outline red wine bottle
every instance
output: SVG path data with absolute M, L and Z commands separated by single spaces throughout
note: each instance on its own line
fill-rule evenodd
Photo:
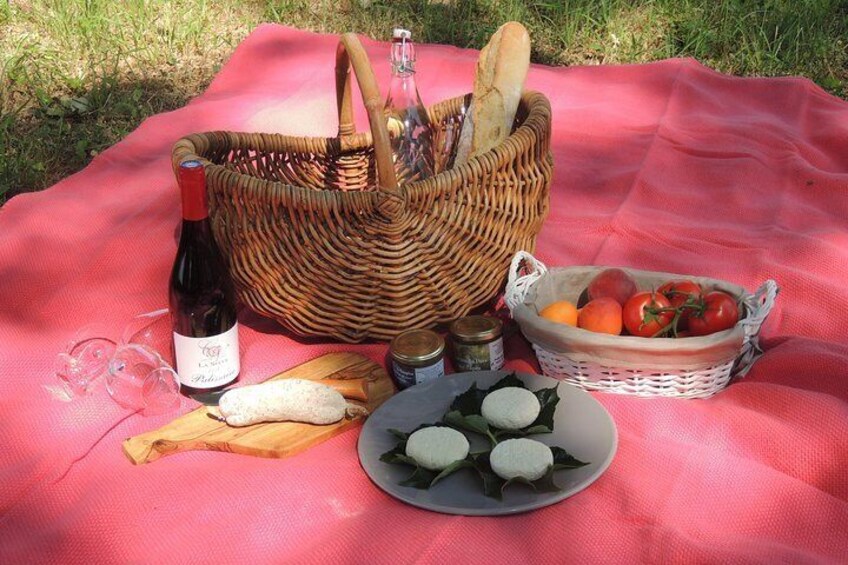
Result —
M 172 322 L 176 368 L 184 392 L 210 391 L 222 388 L 236 379 L 240 370 L 237 314 L 234 288 L 227 269 L 213 236 L 209 219 L 204 166 L 198 160 L 183 162 L 177 171 L 182 199 L 182 223 L 179 244 L 170 279 L 169 299 Z

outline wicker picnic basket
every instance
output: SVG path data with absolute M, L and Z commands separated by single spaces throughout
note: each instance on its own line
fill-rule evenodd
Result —
M 761 353 L 758 343 L 760 328 L 775 303 L 778 287 L 774 280 L 766 280 L 753 295 L 739 286 L 721 280 L 677 274 L 625 269 L 643 289 L 656 288 L 668 280 L 692 279 L 704 288 L 723 290 L 736 297 L 740 305 L 740 319 L 734 328 L 710 335 L 680 339 L 650 339 L 632 336 L 616 336 L 596 333 L 551 322 L 540 317 L 538 311 L 556 298 L 576 302 L 581 292 L 603 267 L 568 267 L 549 270 L 529 253 L 519 251 L 512 260 L 504 299 L 523 332 L 532 344 L 545 375 L 586 389 L 647 397 L 703 398 L 711 396 L 726 387 L 733 377 L 742 377 Z
M 241 301 L 258 313 L 275 319 L 294 333 L 305 336 L 328 336 L 351 343 L 370 338 L 388 340 L 408 328 L 429 327 L 458 318 L 493 298 L 502 287 L 511 256 L 519 249 L 532 249 L 548 210 L 552 163 L 550 151 L 551 113 L 549 101 L 540 93 L 524 92 L 512 134 L 495 148 L 461 165 L 445 170 L 453 156 L 468 96 L 445 100 L 427 109 L 433 132 L 437 174 L 424 180 L 398 186 L 393 164 L 383 104 L 369 60 L 355 34 L 343 35 L 336 56 L 336 84 L 340 133 L 334 138 L 291 137 L 286 135 L 215 132 L 191 135 L 177 142 L 173 151 L 173 167 L 190 158 L 205 162 L 213 232 L 226 257 Z M 369 117 L 370 133 L 355 133 L 350 74 L 354 70 Z

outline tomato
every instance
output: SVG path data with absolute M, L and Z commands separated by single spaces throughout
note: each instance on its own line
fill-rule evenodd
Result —
M 631 297 L 626 303 L 623 310 L 623 323 L 631 335 L 645 337 L 652 337 L 671 324 L 674 318 L 674 311 L 669 300 L 662 293 L 646 292 L 639 292 Z
M 698 284 L 690 280 L 683 280 L 679 281 L 671 281 L 662 285 L 657 291 L 667 297 L 674 308 L 681 308 L 679 317 L 677 323 L 678 337 L 679 335 L 679 330 L 685 330 L 688 326 L 688 319 L 693 312 L 702 294 L 702 289 Z
M 689 319 L 689 330 L 693 336 L 707 335 L 732 328 L 738 322 L 739 312 L 736 300 L 730 295 L 721 291 L 713 291 L 703 296 L 701 309 L 693 313 Z
M 693 300 L 700 298 L 702 291 L 700 286 L 696 283 L 690 280 L 684 280 L 682 281 L 671 281 L 662 285 L 657 291 L 667 297 L 673 307 L 679 307 L 685 304 L 690 298 Z

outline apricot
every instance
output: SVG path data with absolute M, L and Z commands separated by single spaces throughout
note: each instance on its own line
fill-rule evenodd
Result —
M 610 297 L 617 301 L 620 306 L 623 306 L 630 297 L 637 292 L 637 286 L 635 280 L 623 270 L 616 268 L 610 268 L 601 272 L 592 279 L 587 288 L 589 301 L 601 298 Z
M 578 313 L 577 308 L 569 301 L 562 300 L 550 304 L 540 311 L 539 315 L 544 318 L 554 322 L 575 326 L 577 325 Z
M 590 331 L 615 335 L 620 335 L 622 330 L 622 307 L 614 298 L 608 297 L 603 297 L 592 300 L 579 311 L 577 326 Z

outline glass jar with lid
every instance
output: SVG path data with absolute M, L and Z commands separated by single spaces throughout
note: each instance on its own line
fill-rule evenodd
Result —
M 443 377 L 445 373 L 444 364 L 444 358 L 445 342 L 440 335 L 430 330 L 422 329 L 413 329 L 400 334 L 393 339 L 390 345 L 390 351 L 392 362 L 392 371 L 398 387 L 402 389 L 434 379 Z
M 497 318 L 479 315 L 474 315 L 455 320 L 450 326 L 449 330 L 454 367 L 460 372 L 483 370 L 500 370 L 504 364 L 503 332 L 503 323 Z

